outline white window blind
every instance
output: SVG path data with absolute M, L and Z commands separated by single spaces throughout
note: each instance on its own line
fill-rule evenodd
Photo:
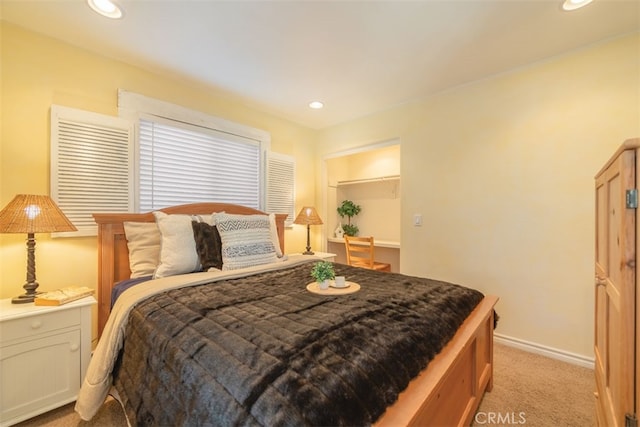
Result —
M 148 211 L 178 204 L 212 201 L 226 203 L 232 203 L 260 209 L 262 189 L 261 147 L 258 141 L 223 132 L 161 118 L 141 118 L 139 125 L 139 206 L 141 211 Z
M 285 226 L 291 227 L 295 218 L 295 189 L 294 185 L 295 179 L 295 162 L 293 157 L 281 154 L 270 152 L 268 156 L 267 177 L 267 200 L 266 211 L 270 213 L 285 213 L 288 215 L 285 221 Z
M 133 124 L 129 121 L 118 118 L 90 112 L 53 105 L 51 109 L 51 195 L 65 214 L 78 228 L 78 232 L 64 233 L 56 233 L 56 235 L 95 235 L 97 228 L 92 216 L 93 213 L 126 212 L 131 211 L 133 203 L 132 178 L 133 140 Z

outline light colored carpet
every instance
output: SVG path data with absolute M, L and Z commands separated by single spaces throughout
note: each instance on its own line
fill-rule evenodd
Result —
M 494 359 L 495 363 L 493 391 L 485 394 L 474 420 L 473 427 L 520 425 L 536 427 L 586 427 L 595 426 L 595 411 L 593 393 L 595 385 L 594 374 L 592 370 L 576 366 L 502 345 L 496 344 L 494 348 Z M 119 403 L 110 397 L 91 422 L 82 421 L 73 410 L 73 403 L 44 414 L 19 424 L 20 427 L 32 427 L 39 426 L 62 427 L 80 426 L 87 427 L 126 427 L 127 423 Z
M 494 344 L 494 383 L 493 390 L 485 394 L 475 417 L 473 426 L 522 425 L 539 427 L 588 427 L 596 425 L 595 414 L 595 400 L 593 396 L 595 389 L 594 371 L 592 370 L 516 349 L 507 346 Z M 490 424 L 490 416 L 494 422 Z

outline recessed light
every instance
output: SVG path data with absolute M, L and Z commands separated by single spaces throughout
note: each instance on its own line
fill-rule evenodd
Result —
M 592 2 L 592 0 L 565 0 L 562 6 L 562 9 L 566 11 L 570 11 L 578 9 Z
M 309 103 L 309 107 L 313 109 L 319 109 L 323 108 L 324 104 L 322 102 L 318 101 L 314 101 Z
M 113 19 L 118 19 L 122 18 L 123 14 L 122 9 L 115 3 L 109 0 L 87 0 L 88 5 L 96 12 L 103 16 Z

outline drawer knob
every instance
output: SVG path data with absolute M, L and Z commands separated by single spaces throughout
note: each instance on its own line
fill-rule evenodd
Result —
M 42 327 L 42 321 L 40 320 L 34 320 L 31 324 L 31 328 L 35 330 L 36 329 L 40 329 L 38 328 Z
M 76 343 L 72 343 L 70 346 L 70 350 L 73 352 L 77 351 L 79 349 L 79 345 Z

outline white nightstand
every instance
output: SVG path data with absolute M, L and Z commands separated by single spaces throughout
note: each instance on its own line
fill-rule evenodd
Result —
M 0 300 L 0 425 L 8 426 L 63 405 L 75 400 L 88 365 L 91 354 L 91 307 L 97 301 L 91 296 L 59 306 L 36 306 L 32 303 L 22 304 L 12 304 L 10 299 Z

